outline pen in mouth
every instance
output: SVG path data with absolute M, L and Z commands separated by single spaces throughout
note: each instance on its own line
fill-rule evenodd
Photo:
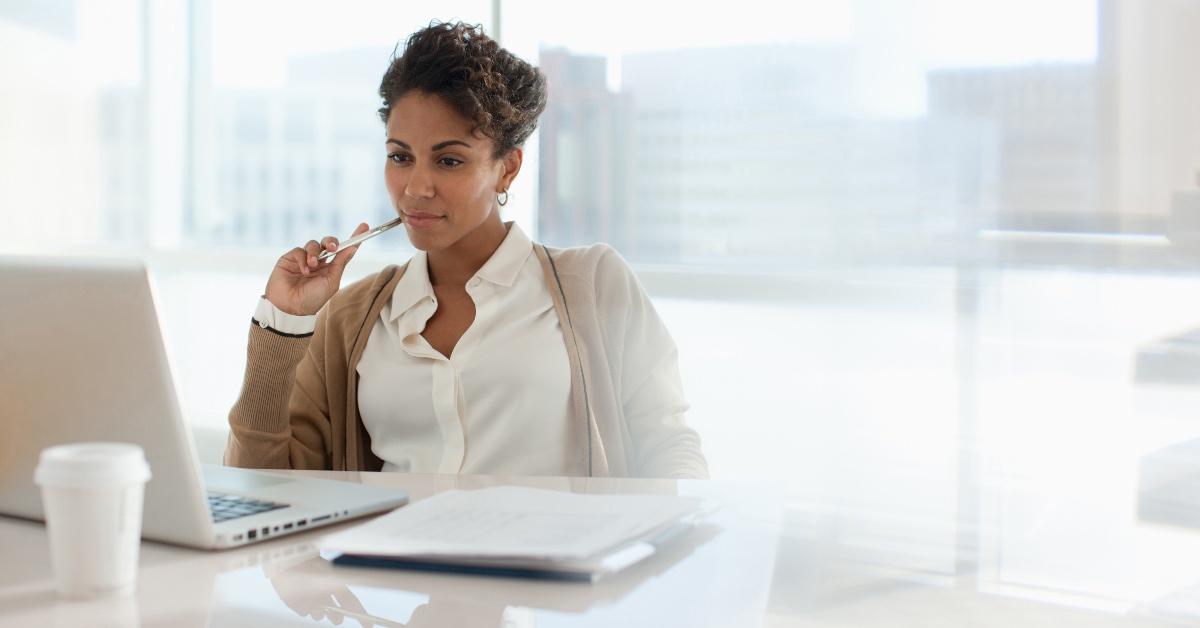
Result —
M 350 247 L 357 245 L 385 232 L 401 223 L 404 218 L 398 217 L 388 222 L 382 224 L 366 232 L 340 243 L 338 247 L 335 251 L 324 251 L 318 255 L 318 260 L 323 261 L 331 259 L 338 253 Z

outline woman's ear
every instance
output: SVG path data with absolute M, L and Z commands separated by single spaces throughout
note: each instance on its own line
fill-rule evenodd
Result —
M 509 190 L 513 181 L 520 170 L 523 160 L 523 150 L 519 147 L 514 147 L 504 156 L 501 159 L 504 169 L 499 182 L 499 189 L 495 190 L 498 193 Z

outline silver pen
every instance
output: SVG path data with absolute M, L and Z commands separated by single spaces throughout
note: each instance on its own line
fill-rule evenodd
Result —
M 317 260 L 322 261 L 330 259 L 345 249 L 359 244 L 369 239 L 381 234 L 394 227 L 402 223 L 402 217 L 398 217 L 390 221 L 340 243 L 338 247 L 335 251 L 324 251 L 318 255 Z

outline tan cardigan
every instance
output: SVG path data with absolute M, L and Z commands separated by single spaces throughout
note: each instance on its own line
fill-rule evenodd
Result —
M 698 435 L 681 421 L 687 406 L 683 400 L 653 410 L 657 424 L 654 438 L 639 439 L 639 428 L 625 420 L 625 402 L 653 370 L 667 369 L 677 377 L 677 358 L 672 341 L 656 315 L 649 316 L 655 325 L 627 326 L 627 311 L 653 308 L 636 278 L 612 248 L 604 245 L 555 250 L 534 244 L 562 328 L 571 370 L 572 441 L 577 443 L 573 475 L 705 478 L 709 476 Z M 374 324 L 407 267 L 390 266 L 338 291 L 319 313 L 313 335 L 296 337 L 252 324 L 249 338 L 247 364 L 242 391 L 229 416 L 231 430 L 225 454 L 225 464 L 242 467 L 380 471 L 383 463 L 372 450 L 357 407 L 357 366 Z M 649 336 L 672 348 L 668 355 L 637 355 Z

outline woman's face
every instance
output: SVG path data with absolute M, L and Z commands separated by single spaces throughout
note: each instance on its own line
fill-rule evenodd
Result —
M 394 208 L 402 217 L 409 237 L 414 247 L 424 251 L 436 251 L 451 247 L 490 221 L 499 223 L 497 193 L 507 189 L 520 165 L 520 149 L 501 159 L 493 158 L 495 143 L 484 135 L 471 133 L 472 122 L 461 115 L 439 96 L 412 90 L 392 105 L 387 124 L 385 181 Z

